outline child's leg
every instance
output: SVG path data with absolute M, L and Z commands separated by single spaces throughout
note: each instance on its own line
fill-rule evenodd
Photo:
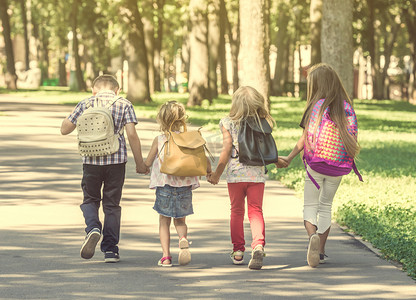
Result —
M 228 189 L 231 205 L 231 213 L 230 224 L 231 238 L 233 246 L 233 251 L 245 251 L 244 228 L 243 222 L 244 222 L 245 207 L 245 203 L 246 191 L 247 183 L 241 182 L 243 183 L 228 183 Z
M 162 248 L 163 253 L 163 257 L 170 256 L 170 229 L 171 219 L 172 218 L 161 215 L 159 215 L 159 230 L 160 240 Z M 170 260 L 169 262 L 165 262 L 167 263 L 171 263 Z
M 187 226 L 185 222 L 185 217 L 181 218 L 175 218 L 174 220 L 174 224 L 176 229 L 179 236 L 179 247 L 180 249 L 178 257 L 178 261 L 180 265 L 187 265 L 191 260 L 191 254 L 189 250 L 189 243 L 187 239 L 186 240 L 187 234 Z
M 309 172 L 321 187 L 319 191 L 313 182 L 312 182 L 307 174 L 305 175 L 304 196 L 304 225 L 309 237 L 309 240 L 307 254 L 307 259 L 308 265 L 312 267 L 316 267 L 319 263 L 320 259 L 319 251 L 320 241 L 320 237 L 316 234 L 317 228 L 317 218 L 319 202 L 319 199 L 323 184 L 324 180 L 324 176 L 312 170 L 308 167 Z
M 318 213 L 319 199 L 322 188 L 318 190 L 314 183 L 311 180 L 307 174 L 305 175 L 304 194 L 304 211 L 303 209 L 304 225 L 306 230 L 309 237 L 316 233 L 318 223 L 317 219 Z M 308 167 L 308 170 L 318 184 L 322 187 L 324 182 L 323 175 L 319 174 Z
M 186 239 L 187 235 L 187 226 L 185 221 L 186 217 L 182 217 L 184 218 L 174 218 L 174 225 L 178 234 L 179 238 L 185 237 Z
M 265 246 L 265 225 L 263 215 L 262 207 L 263 203 L 264 187 L 264 183 L 248 183 L 247 193 L 247 197 L 248 217 L 249 218 L 252 235 L 252 243 L 251 245 L 253 249 L 258 245 Z
M 325 246 L 327 238 L 329 234 L 331 223 L 331 217 L 332 205 L 334 197 L 342 179 L 342 176 L 334 177 L 330 176 L 326 176 L 321 187 L 322 190 L 319 198 L 318 217 L 318 227 L 317 231 L 320 237 L 320 253 L 323 254 L 325 253 Z

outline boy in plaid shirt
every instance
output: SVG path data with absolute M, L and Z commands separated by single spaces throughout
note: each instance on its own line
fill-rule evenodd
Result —
M 78 117 L 83 113 L 89 103 L 93 106 L 97 105 L 104 106 L 116 97 L 117 99 L 110 108 L 114 122 L 115 133 L 120 133 L 119 139 L 120 147 L 117 152 L 106 156 L 88 157 L 83 157 L 83 176 L 81 184 L 84 197 L 81 207 L 86 223 L 86 237 L 80 251 L 81 257 L 85 259 L 92 259 L 97 244 L 103 234 L 101 245 L 101 250 L 104 254 L 105 262 L 119 262 L 119 250 L 117 245 L 119 241 L 121 210 L 120 203 L 125 176 L 125 165 L 127 161 L 127 150 L 125 138 L 123 132 L 123 127 L 125 128 L 136 165 L 136 172 L 142 174 L 148 174 L 149 170 L 143 162 L 141 150 L 141 144 L 135 128 L 137 121 L 133 106 L 127 99 L 118 96 L 120 88 L 116 79 L 110 75 L 101 75 L 94 80 L 92 88 L 92 96 L 78 103 L 71 114 L 63 122 L 61 128 L 61 134 L 66 135 L 75 130 Z M 103 227 L 99 219 L 99 209 L 101 200 L 105 217 Z M 101 196 L 101 187 L 103 187 L 103 195 Z

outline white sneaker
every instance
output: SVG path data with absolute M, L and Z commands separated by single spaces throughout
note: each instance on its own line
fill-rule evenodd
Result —
M 187 265 L 191 260 L 191 254 L 189 250 L 189 244 L 188 240 L 184 237 L 182 237 L 179 242 L 179 247 L 180 249 L 178 257 L 178 261 L 180 265 Z
M 250 269 L 259 270 L 262 268 L 263 258 L 265 256 L 264 249 L 262 245 L 257 245 L 253 250 L 252 252 L 252 256 L 249 262 L 248 266 Z
M 320 238 L 318 234 L 313 234 L 310 236 L 307 254 L 307 261 L 309 266 L 314 268 L 315 267 L 319 265 L 320 259 L 319 251 L 320 245 Z
M 244 258 L 244 252 L 239 250 L 238 251 L 234 251 L 230 253 L 230 257 L 235 265 L 239 265 L 243 264 Z M 235 260 L 235 256 L 241 256 L 241 259 L 237 260 L 236 258 Z
M 93 257 L 95 250 L 97 244 L 101 237 L 101 233 L 99 228 L 94 228 L 88 233 L 82 246 L 80 252 L 81 257 L 85 259 L 89 259 Z

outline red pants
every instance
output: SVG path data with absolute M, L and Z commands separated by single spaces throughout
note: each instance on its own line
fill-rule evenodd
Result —
M 238 183 L 228 183 L 228 190 L 231 203 L 231 217 L 230 224 L 231 238 L 233 246 L 233 251 L 245 251 L 244 227 L 245 203 L 245 198 L 247 197 L 248 216 L 252 234 L 252 242 L 251 247 L 253 248 L 259 244 L 263 246 L 265 245 L 265 227 L 262 208 L 263 203 L 264 183 L 244 182 L 240 182 Z

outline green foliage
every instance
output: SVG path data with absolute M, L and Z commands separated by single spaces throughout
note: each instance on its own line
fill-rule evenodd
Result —
M 380 249 L 385 258 L 395 260 L 403 264 L 403 268 L 407 271 L 410 276 L 416 277 L 416 215 L 416 211 L 413 206 L 407 207 L 403 207 L 403 203 L 398 203 L 388 204 L 384 206 L 374 206 L 363 203 L 351 202 L 341 206 L 337 212 L 337 221 L 348 226 L 355 232 L 361 235 L 364 239 L 368 240 L 376 247 Z

